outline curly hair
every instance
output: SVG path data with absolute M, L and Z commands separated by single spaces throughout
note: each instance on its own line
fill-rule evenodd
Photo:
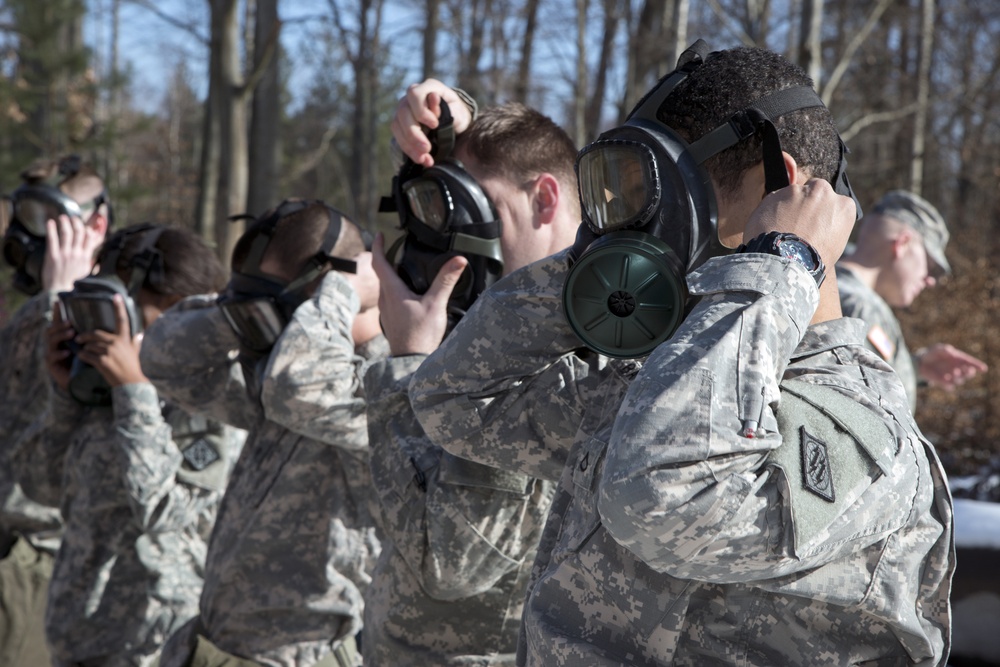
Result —
M 698 67 L 669 94 L 657 112 L 657 119 L 674 130 L 690 143 L 726 122 L 733 114 L 747 108 L 763 96 L 779 90 L 800 86 L 813 87 L 813 82 L 803 70 L 780 55 L 765 49 L 750 47 L 740 47 L 715 53 Z M 832 181 L 837 172 L 840 160 L 840 139 L 831 114 L 826 107 L 815 107 L 789 113 L 775 120 L 782 148 L 794 158 L 799 167 L 814 177 Z M 758 132 L 707 160 L 703 164 L 722 189 L 722 195 L 735 191 L 744 173 L 762 160 L 762 132 Z

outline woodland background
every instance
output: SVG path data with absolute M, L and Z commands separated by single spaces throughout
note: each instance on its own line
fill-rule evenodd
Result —
M 967 473 L 992 462 L 1000 447 L 1000 282 L 995 274 L 1000 267 L 1000 121 L 1000 4 L 994 0 L 345 0 L 0 0 L 0 193 L 15 189 L 20 171 L 36 158 L 78 152 L 106 177 L 119 225 L 147 220 L 191 226 L 215 244 L 224 259 L 241 228 L 226 219 L 234 213 L 259 213 L 287 196 L 322 197 L 373 230 L 392 231 L 396 221 L 375 211 L 393 176 L 387 124 L 406 85 L 431 75 L 468 90 L 483 104 L 521 100 L 543 110 L 564 126 L 581 147 L 617 122 L 649 86 L 671 68 L 680 50 L 701 36 L 715 49 L 750 43 L 781 52 L 810 72 L 850 148 L 850 177 L 863 205 L 868 206 L 888 188 L 908 188 L 937 204 L 953 232 L 948 254 L 956 274 L 944 284 L 927 292 L 901 317 L 911 348 L 946 340 L 988 362 L 992 371 L 952 393 L 923 388 L 916 418 L 952 472 Z M 0 291 L 0 323 L 19 303 L 18 295 Z

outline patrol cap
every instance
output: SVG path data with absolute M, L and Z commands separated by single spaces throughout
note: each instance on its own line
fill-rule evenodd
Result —
M 952 270 L 946 258 L 944 250 L 949 239 L 949 232 L 942 216 L 934 206 L 920 196 L 908 191 L 894 190 L 885 194 L 874 206 L 873 212 L 902 221 L 921 235 L 928 255 L 933 262 L 946 274 L 951 274 Z

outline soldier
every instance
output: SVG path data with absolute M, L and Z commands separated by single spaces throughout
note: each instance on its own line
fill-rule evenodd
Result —
M 950 274 L 951 268 L 944 254 L 949 235 L 944 219 L 933 205 L 914 193 L 899 190 L 886 193 L 861 221 L 856 248 L 837 263 L 837 275 L 844 315 L 864 320 L 869 326 L 865 343 L 896 369 L 907 391 L 911 408 L 915 410 L 918 379 L 950 391 L 988 368 L 982 361 L 945 343 L 937 343 L 910 354 L 892 308 L 908 308 L 925 288 L 935 286 L 939 277 Z
M 414 294 L 382 254 L 378 238 L 373 261 L 381 283 L 380 312 L 392 356 L 370 366 L 366 378 L 373 479 L 382 507 L 382 521 L 387 537 L 365 602 L 365 663 L 377 666 L 513 665 L 525 587 L 553 491 L 552 483 L 454 457 L 427 438 L 412 414 L 407 391 L 411 374 L 446 335 L 450 311 L 469 306 L 454 299 L 454 286 L 484 284 L 479 255 L 449 259 L 425 295 Z M 431 166 L 430 146 L 419 126 L 438 128 L 441 99 L 448 103 L 458 135 L 454 155 L 458 161 L 439 161 L 447 171 L 427 170 L 403 187 L 432 194 L 448 187 L 454 207 L 441 227 L 456 235 L 499 224 L 501 233 L 479 243 L 490 248 L 485 254 L 502 258 L 504 274 L 571 245 L 580 219 L 573 167 L 576 150 L 566 133 L 540 112 L 516 103 L 487 108 L 478 114 L 475 104 L 467 107 L 453 90 L 433 79 L 411 87 L 400 103 L 394 129 L 397 141 L 416 163 Z M 433 252 L 427 261 L 435 267 L 441 254 Z M 411 218 L 407 225 L 424 224 Z
M 77 282 L 71 294 L 64 294 L 48 331 L 46 362 L 55 387 L 48 410 L 12 448 L 10 455 L 17 477 L 29 496 L 60 507 L 65 530 L 49 588 L 45 627 L 54 665 L 149 665 L 170 632 L 196 613 L 207 537 L 228 475 L 242 442 L 240 435 L 222 425 L 162 403 L 139 367 L 139 332 L 180 298 L 220 288 L 225 274 L 209 248 L 189 230 L 138 224 L 110 236 L 97 257 L 103 272 Z
M 360 381 L 368 361 L 384 356 L 386 345 L 378 327 L 378 285 L 358 226 L 321 201 L 288 200 L 254 220 L 235 246 L 232 259 L 233 276 L 223 296 L 200 296 L 181 303 L 146 333 L 141 358 L 144 372 L 165 396 L 250 431 L 228 486 L 208 548 L 200 615 L 171 637 L 161 656 L 161 666 L 256 665 L 299 667 L 319 665 L 351 666 L 360 663 L 354 639 L 361 627 L 364 587 L 378 549 L 372 526 L 365 407 Z
M 418 369 L 409 388 L 415 413 L 429 437 L 455 455 L 527 474 L 560 478 L 525 604 L 519 663 L 535 665 L 645 665 L 866 663 L 945 664 L 949 634 L 948 588 L 952 568 L 950 500 L 937 456 L 913 423 L 898 379 L 862 345 L 864 333 L 858 321 L 841 318 L 833 265 L 847 241 L 854 213 L 846 180 L 842 148 L 831 118 L 803 71 L 764 49 L 738 48 L 711 54 L 699 42 L 637 106 L 624 126 L 607 132 L 577 158 L 585 223 L 573 248 L 506 277 L 483 296 L 446 340 Z M 577 383 L 564 360 L 585 342 L 619 356 L 598 383 L 592 375 Z M 572 450 L 544 427 L 569 415 L 580 416 Z M 741 251 L 728 257 L 710 248 L 716 220 L 719 242 Z M 579 317 L 590 306 L 608 317 Z M 640 368 L 633 357 L 653 349 Z
M 23 184 L 10 195 L 11 217 L 4 236 L 4 258 L 14 269 L 14 287 L 31 297 L 0 330 L 0 357 L 6 361 L 0 391 L 0 456 L 7 457 L 7 451 L 48 405 L 49 380 L 44 363 L 46 332 L 52 318 L 52 309 L 59 292 L 72 289 L 74 281 L 91 273 L 96 250 L 103 241 L 112 215 L 102 179 L 73 155 L 58 161 L 39 161 L 21 173 Z M 58 508 L 26 496 L 10 476 L 10 467 L 4 464 L 0 469 L 0 596 L 5 613 L 0 618 L 0 664 L 33 666 L 50 662 L 44 639 L 44 608 L 53 559 L 58 550 L 62 526 Z

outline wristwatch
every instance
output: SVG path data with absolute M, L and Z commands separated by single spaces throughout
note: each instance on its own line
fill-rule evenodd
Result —
M 737 248 L 737 253 L 759 253 L 780 256 L 797 262 L 803 266 L 814 279 L 818 287 L 824 282 L 826 268 L 818 252 L 807 242 L 796 235 L 791 233 L 772 231 L 758 236 Z

